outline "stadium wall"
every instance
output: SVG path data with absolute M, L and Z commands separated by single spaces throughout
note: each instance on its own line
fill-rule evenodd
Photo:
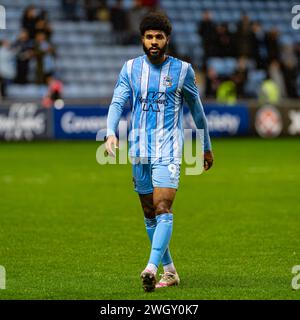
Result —
M 96 140 L 96 135 L 99 129 L 106 129 L 106 119 L 108 107 L 97 105 L 92 106 L 80 105 L 67 105 L 63 108 L 59 110 L 54 108 L 50 109 L 41 108 L 37 103 L 14 103 L 5 105 L 0 108 L 0 140 L 4 141 L 41 140 Z M 240 104 L 233 106 L 226 106 L 213 103 L 204 106 L 209 126 L 211 137 L 258 136 L 265 138 L 272 138 L 282 136 L 300 136 L 300 108 L 295 106 L 276 107 L 269 105 L 259 107 L 252 105 L 244 104 Z M 185 105 L 183 118 L 184 124 L 184 128 L 195 128 L 192 117 L 187 107 Z M 122 116 L 122 120 L 129 120 L 130 114 L 130 108 L 125 108 Z

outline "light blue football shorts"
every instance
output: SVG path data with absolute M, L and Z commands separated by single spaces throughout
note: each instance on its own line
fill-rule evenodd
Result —
M 132 165 L 133 179 L 134 186 L 134 190 L 140 194 L 148 194 L 153 192 L 153 187 L 170 188 L 178 189 L 179 180 L 180 176 L 180 163 L 176 162 L 165 161 L 159 162 L 159 158 L 152 163 L 143 163 L 139 162 Z

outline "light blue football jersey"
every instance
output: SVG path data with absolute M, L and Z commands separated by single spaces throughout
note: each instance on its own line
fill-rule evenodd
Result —
M 195 79 L 194 70 L 190 64 L 170 56 L 160 65 L 153 65 L 145 54 L 126 62 L 121 71 L 114 92 L 107 119 L 107 135 L 116 134 L 119 121 L 124 107 L 129 99 L 131 110 L 131 120 L 129 134 L 129 157 L 147 158 L 151 160 L 172 160 L 181 159 L 184 138 L 183 123 L 183 102 L 186 101 L 189 107 L 197 128 L 204 129 L 204 151 L 211 150 L 211 144 L 206 120 Z

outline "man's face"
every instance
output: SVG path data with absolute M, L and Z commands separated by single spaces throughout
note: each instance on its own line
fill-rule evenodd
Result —
M 147 56 L 151 59 L 157 59 L 163 57 L 166 51 L 168 45 L 169 39 L 163 31 L 155 30 L 147 30 L 142 38 L 143 46 L 143 48 Z
M 37 33 L 36 36 L 36 41 L 41 42 L 45 41 L 46 38 L 44 33 L 40 32 L 41 33 Z

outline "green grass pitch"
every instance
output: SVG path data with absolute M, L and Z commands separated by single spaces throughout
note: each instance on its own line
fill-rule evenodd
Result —
M 141 208 L 137 196 L 133 190 L 130 165 L 118 165 L 100 166 L 95 159 L 97 142 L 73 142 L 1 143 L 0 151 L 0 264 L 6 268 L 6 290 L 0 290 L 0 299 L 300 299 L 300 291 L 291 290 L 292 267 L 300 264 L 300 192 L 300 142 L 295 139 L 266 140 L 254 139 L 213 139 L 215 165 L 210 171 L 200 176 L 186 176 L 182 170 L 179 190 L 174 203 L 174 227 L 171 245 L 171 251 L 182 281 L 179 287 L 159 289 L 153 293 L 146 293 L 142 291 L 139 275 L 148 261 L 150 246 L 144 227 Z

